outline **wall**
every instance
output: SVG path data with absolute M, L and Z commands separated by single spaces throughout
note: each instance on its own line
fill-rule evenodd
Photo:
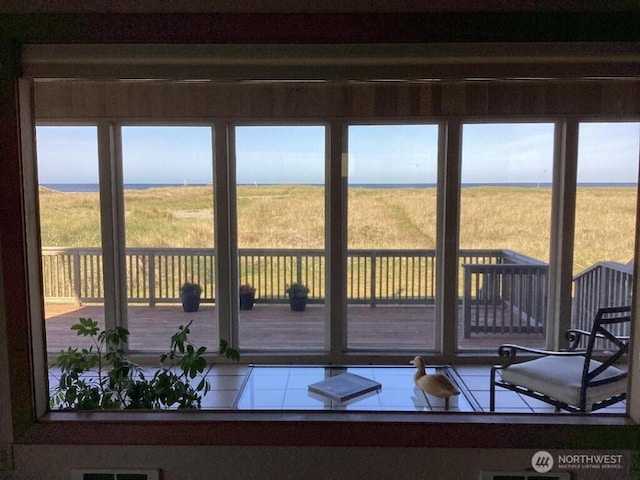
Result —
M 3 478 L 3 472 L 11 468 L 11 455 L 12 429 L 11 412 L 10 408 L 6 408 L 10 403 L 10 392 L 9 369 L 4 367 L 8 364 L 7 334 L 6 329 L 6 313 L 4 307 L 4 298 L 3 277 L 1 267 L 0 270 L 0 367 L 0 407 L 0 437 L 0 479 Z
M 68 447 L 35 445 L 16 447 L 17 467 L 13 479 L 25 479 L 69 480 L 71 468 L 160 468 L 163 474 L 163 480 L 210 480 L 220 478 L 227 480 L 293 479 L 300 480 L 340 479 L 465 480 L 477 480 L 479 470 L 512 470 L 521 471 L 531 467 L 531 458 L 535 450 L 501 450 L 479 449 L 474 450 L 403 448 L 371 449 L 367 448 L 259 447 L 144 447 L 96 447 L 78 446 Z

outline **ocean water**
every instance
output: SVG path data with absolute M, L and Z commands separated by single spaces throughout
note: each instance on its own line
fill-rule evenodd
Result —
M 95 183 L 44 183 L 39 186 L 62 192 L 99 192 L 99 185 Z M 182 184 L 154 184 L 149 183 L 145 184 L 125 184 L 124 189 L 145 190 L 152 188 L 163 187 L 179 187 L 184 185 Z M 206 184 L 191 184 L 187 186 L 206 186 Z
M 64 192 L 95 192 L 99 191 L 98 184 L 92 183 L 45 183 L 40 186 L 54 190 Z M 461 185 L 464 187 L 498 187 L 545 188 L 551 187 L 552 183 L 470 183 Z M 405 184 L 349 184 L 349 188 L 435 188 L 437 184 L 429 183 L 409 183 Z M 184 186 L 184 184 L 162 184 L 146 183 L 144 184 L 125 184 L 124 189 L 144 190 L 161 187 L 177 187 Z M 578 187 L 637 187 L 636 183 L 627 182 L 629 183 L 579 183 Z M 188 186 L 205 186 L 208 184 L 190 184 Z M 275 184 L 262 184 L 266 186 Z

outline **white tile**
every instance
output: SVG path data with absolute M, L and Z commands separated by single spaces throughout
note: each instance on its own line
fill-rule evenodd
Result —
M 525 409 L 531 412 L 531 410 L 521 396 L 514 392 L 497 389 L 495 395 L 496 410 L 502 410 L 503 408 L 516 409 Z M 472 394 L 482 408 L 488 410 L 490 405 L 490 398 L 489 391 L 474 391 Z
M 311 375 L 312 376 L 321 376 L 323 380 L 326 376 L 324 367 L 297 367 L 293 368 L 289 368 L 287 369 L 290 376 L 306 375 L 307 376 Z
M 212 391 L 208 392 L 206 396 L 202 400 L 202 409 L 224 408 L 228 409 L 233 408 L 237 396 L 237 392 L 229 390 L 227 391 Z
M 446 399 L 426 394 L 427 400 L 432 409 L 444 409 L 446 405 Z M 461 395 L 457 395 L 449 397 L 449 409 L 458 409 L 460 406 L 464 406 L 465 400 L 461 400 Z
M 271 390 L 265 389 L 259 390 L 245 389 L 240 398 L 238 405 L 238 409 L 279 409 L 283 408 L 284 401 L 286 390 L 282 389 Z
M 490 390 L 490 379 L 489 375 L 484 376 L 476 375 L 465 375 L 467 374 L 461 376 L 462 381 L 468 390 Z
M 372 367 L 349 367 L 348 369 L 347 367 L 347 372 L 362 376 L 371 379 L 374 375 L 374 368 Z M 342 372 L 337 372 L 333 375 L 337 374 L 344 373 Z
M 252 388 L 258 390 L 263 390 L 286 389 L 288 381 L 288 375 L 275 375 L 270 373 L 265 375 L 261 372 L 257 375 L 254 369 L 248 380 L 246 388 Z
M 357 397 L 346 402 L 342 405 L 348 410 L 372 410 L 379 411 L 381 406 L 379 397 L 376 392 L 370 392 L 370 393 Z
M 292 374 L 288 379 L 287 387 L 290 389 L 307 389 L 308 385 L 322 381 L 326 379 L 322 372 L 315 372 L 315 374 L 295 375 Z
M 425 408 L 429 409 L 429 404 L 424 392 L 414 387 L 413 394 L 411 399 L 413 406 L 417 409 Z
M 229 365 L 226 364 L 222 365 L 214 365 L 209 374 L 210 375 L 219 375 L 223 376 L 232 375 L 237 375 L 244 376 L 248 374 L 250 370 L 250 367 L 246 365 Z
M 254 367 L 252 370 L 252 375 L 267 376 L 283 376 L 287 377 L 289 375 L 291 368 L 289 367 L 263 367 Z
M 307 389 L 288 389 L 285 395 L 283 406 L 286 409 L 323 409 L 331 407 L 331 400 L 325 397 L 310 394 Z
M 490 366 L 480 365 L 455 365 L 454 368 L 456 372 L 460 375 L 471 375 L 484 376 L 488 377 L 490 373 Z
M 244 382 L 246 377 L 234 375 L 227 375 L 225 376 L 208 376 L 207 378 L 210 384 L 212 390 L 239 390 Z
M 378 394 L 379 400 L 382 406 L 391 407 L 410 407 L 414 405 L 413 397 L 416 397 L 412 389 L 407 388 L 403 389 L 398 389 L 384 388 L 384 385 L 383 388 Z M 423 396 L 417 396 L 416 401 L 421 402 L 423 406 L 425 404 Z
M 382 384 L 383 388 L 401 389 L 406 388 L 412 389 L 414 384 L 413 376 L 413 372 L 404 372 L 404 375 L 390 375 L 386 373 L 382 374 L 376 372 L 376 373 L 373 377 L 374 380 Z

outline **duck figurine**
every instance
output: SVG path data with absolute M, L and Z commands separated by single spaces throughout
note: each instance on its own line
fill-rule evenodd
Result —
M 414 381 L 417 387 L 426 393 L 433 396 L 445 399 L 445 409 L 448 410 L 449 406 L 449 397 L 461 394 L 460 392 L 448 376 L 442 373 L 430 374 L 426 374 L 425 367 L 425 362 L 422 357 L 417 356 L 409 362 L 417 367 L 414 376 Z

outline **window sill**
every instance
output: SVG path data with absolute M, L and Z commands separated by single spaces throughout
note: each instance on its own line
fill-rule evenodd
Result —
M 18 443 L 31 444 L 155 445 L 260 445 L 283 446 L 352 446 L 375 447 L 487 448 L 638 448 L 638 425 L 626 416 L 607 415 L 531 414 L 402 413 L 388 412 L 225 411 L 151 412 L 129 411 L 125 412 L 51 412 L 43 416 Z M 592 430 L 597 427 L 597 434 Z

